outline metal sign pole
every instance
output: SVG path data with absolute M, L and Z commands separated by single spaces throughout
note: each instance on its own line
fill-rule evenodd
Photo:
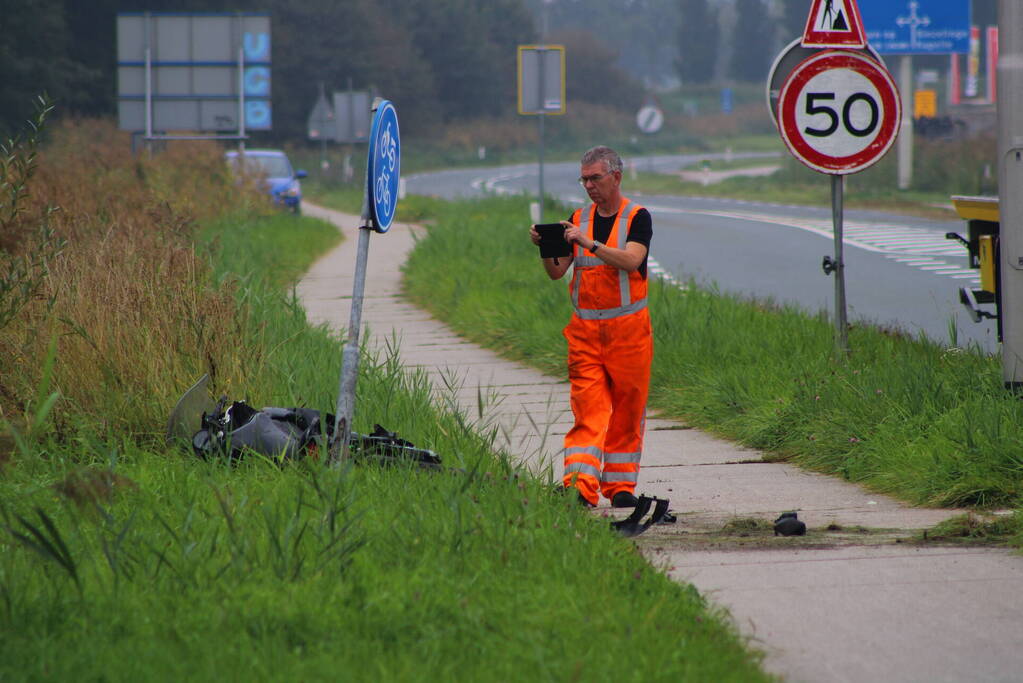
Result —
M 347 342 L 343 352 L 334 429 L 335 440 L 331 447 L 329 459 L 331 463 L 336 463 L 346 455 L 351 433 L 351 425 L 355 404 L 360 345 L 360 332 L 370 237 L 373 226 L 370 191 L 371 181 L 368 162 L 357 248 L 357 254 L 349 323 L 347 331 Z M 375 102 L 371 111 L 375 113 L 378 107 Z M 372 150 L 368 150 L 368 154 L 372 154 Z
M 372 225 L 364 213 L 363 224 L 359 229 L 356 264 L 347 342 L 343 351 L 342 366 L 339 382 L 339 398 L 336 412 L 334 432 L 336 439 L 331 450 L 331 461 L 336 462 L 346 454 L 351 432 L 351 422 L 354 411 L 359 359 L 361 318 L 364 297 L 366 270 Z
M 911 188 L 913 175 L 913 129 L 914 125 L 913 112 L 913 94 L 914 90 L 912 60 L 912 55 L 903 55 L 899 62 L 899 81 L 898 85 L 901 97 L 901 107 L 902 111 L 897 149 L 897 175 L 898 189 L 907 190 Z
M 544 133 L 545 121 L 545 115 L 541 113 L 538 117 L 539 121 L 539 215 L 539 222 L 544 223 L 544 151 L 545 137 Z
M 146 12 L 144 16 L 145 92 L 145 121 L 146 133 L 145 146 L 148 157 L 152 157 L 153 115 L 152 84 L 152 64 L 151 41 L 150 13 Z
M 320 127 L 320 146 L 321 156 L 320 165 L 321 171 L 326 171 L 329 166 L 327 162 L 326 153 L 326 140 L 327 136 L 326 131 L 326 116 L 325 114 L 323 123 Z M 319 84 L 319 98 L 318 102 L 326 103 L 325 92 L 325 84 L 321 81 Z
M 844 176 L 835 174 L 832 177 L 832 195 L 833 227 L 835 247 L 835 261 L 834 265 L 835 283 L 835 310 L 836 344 L 839 351 L 843 353 L 849 353 L 846 300 L 844 270 L 843 241 L 843 222 Z
M 539 93 L 538 101 L 540 105 L 539 122 L 539 219 L 540 224 L 544 222 L 544 156 L 545 134 L 545 106 L 544 102 L 545 88 L 545 73 L 546 63 L 544 50 L 548 31 L 548 11 L 546 6 L 550 3 L 546 0 L 541 5 L 542 18 L 541 25 L 541 45 L 538 53 L 539 59 L 538 87 Z
M 245 82 L 244 67 L 245 63 L 244 54 L 244 47 L 239 49 L 238 58 L 239 80 L 238 79 L 239 95 L 239 151 L 244 153 L 245 149 L 245 138 L 246 134 L 245 129 Z
M 355 141 L 356 137 L 355 111 L 353 85 L 353 81 L 350 76 L 347 81 L 348 91 L 348 117 L 347 121 L 348 125 L 348 130 L 344 132 L 347 141 L 351 143 Z
M 151 50 L 147 47 L 145 51 L 145 88 L 146 86 L 145 99 L 146 135 L 146 148 L 148 156 L 152 156 L 153 118 L 152 85 L 152 75 Z
M 1005 388 L 1017 393 L 1023 393 L 1023 199 L 1019 191 L 1023 177 L 1023 6 L 1016 0 L 999 0 L 999 14 L 998 103 L 999 213 L 1000 231 L 999 240 L 1000 280 L 998 287 L 1001 299 L 999 310 L 1002 335 L 1002 371 Z
M 545 113 L 541 111 L 538 116 L 539 124 L 539 222 L 544 223 L 544 163 L 545 127 Z M 540 108 L 544 109 L 545 79 L 545 73 L 546 61 L 543 46 L 541 46 L 539 53 L 538 88 Z
M 331 449 L 330 460 L 335 463 L 346 454 L 351 432 L 351 422 L 354 411 L 359 359 L 361 318 L 364 298 L 365 284 L 372 220 L 369 214 L 368 185 L 367 181 L 366 196 L 363 201 L 362 222 L 359 232 L 352 298 L 346 345 L 343 350 L 341 374 L 339 379 L 338 400 L 335 419 L 334 432 L 336 439 Z

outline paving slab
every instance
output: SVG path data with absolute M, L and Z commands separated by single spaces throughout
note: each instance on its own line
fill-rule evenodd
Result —
M 737 622 L 767 654 L 768 667 L 792 681 L 917 681 L 921 682 L 1020 681 L 1023 676 L 1023 590 L 1023 561 L 998 550 L 880 546 L 853 546 L 826 549 L 681 553 L 670 557 L 672 578 L 694 583 L 711 599 L 728 607 Z
M 921 531 L 964 511 L 913 507 L 847 482 L 765 459 L 760 452 L 735 445 L 683 424 L 649 415 L 646 427 L 639 491 L 670 498 L 680 519 L 676 525 L 657 526 L 636 540 L 641 551 L 676 580 L 692 583 L 709 599 L 730 612 L 741 632 L 765 653 L 765 668 L 789 681 L 1023 681 L 1023 558 L 1002 549 L 920 544 Z M 362 322 L 371 347 L 385 352 L 396 339 L 401 357 L 430 376 L 436 398 L 499 430 L 498 445 L 536 471 L 552 466 L 559 475 L 562 437 L 570 425 L 567 382 L 503 359 L 458 337 L 452 330 L 402 299 L 400 267 L 414 244 L 415 227 L 396 223 L 386 235 L 372 236 Z M 306 203 L 306 213 L 334 222 L 348 239 L 314 265 L 296 289 L 310 319 L 342 334 L 349 320 L 358 219 Z M 802 537 L 773 537 L 771 521 L 785 510 L 795 510 L 809 528 Z M 477 416 L 479 394 L 488 398 L 484 416 Z M 623 515 L 602 503 L 596 514 Z

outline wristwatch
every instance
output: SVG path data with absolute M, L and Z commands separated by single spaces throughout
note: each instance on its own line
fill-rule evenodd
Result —
M 600 242 L 595 240 L 594 239 L 592 248 L 590 249 L 591 253 L 597 254 L 596 253 L 598 249 L 599 248 L 605 246 Z

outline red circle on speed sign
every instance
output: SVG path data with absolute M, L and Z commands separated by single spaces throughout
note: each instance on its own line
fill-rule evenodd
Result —
M 860 53 L 837 50 L 828 50 L 809 57 L 796 66 L 783 85 L 778 102 L 779 130 L 789 151 L 807 166 L 823 173 L 841 175 L 854 173 L 870 166 L 882 158 L 894 142 L 901 119 L 901 108 L 898 91 L 890 75 L 883 66 Z

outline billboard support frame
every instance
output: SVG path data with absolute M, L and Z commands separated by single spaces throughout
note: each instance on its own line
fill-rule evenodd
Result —
M 146 73 L 145 80 L 146 86 L 145 99 L 146 133 L 144 137 L 149 149 L 149 142 L 156 140 L 168 141 L 179 140 L 233 140 L 238 141 L 240 154 L 245 152 L 245 142 L 249 137 L 246 132 L 245 123 L 244 64 L 244 48 L 240 48 L 238 54 L 239 88 L 238 100 L 239 114 L 239 126 L 237 134 L 189 135 L 156 135 L 153 131 L 152 80 L 151 53 L 147 46 L 146 51 Z

